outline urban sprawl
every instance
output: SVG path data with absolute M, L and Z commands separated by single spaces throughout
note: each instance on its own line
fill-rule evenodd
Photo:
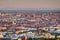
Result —
M 18 12 L 14 13 L 6 12 L 0 12 L 0 40 L 53 40 L 51 39 L 56 40 L 60 40 L 59 37 L 60 39 L 60 13 L 58 12 Z

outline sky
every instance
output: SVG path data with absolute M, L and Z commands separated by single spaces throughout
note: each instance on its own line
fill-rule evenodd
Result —
M 0 8 L 60 8 L 60 0 L 0 0 Z

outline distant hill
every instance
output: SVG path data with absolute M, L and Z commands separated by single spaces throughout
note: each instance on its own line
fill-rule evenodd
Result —
M 19 12 L 27 13 L 25 12 L 30 13 L 46 13 L 47 12 L 58 13 L 56 12 L 60 13 L 60 9 L 50 9 L 44 8 L 46 9 L 42 9 L 38 8 L 40 9 L 0 9 L 0 12 L 4 12 L 11 13 L 21 13 Z

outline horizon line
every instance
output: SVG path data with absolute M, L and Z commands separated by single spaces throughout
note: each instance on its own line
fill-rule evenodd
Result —
M 60 10 L 60 8 L 0 8 L 0 10 Z

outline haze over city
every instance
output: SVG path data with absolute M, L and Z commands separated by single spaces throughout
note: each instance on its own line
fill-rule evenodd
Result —
M 60 8 L 60 0 L 0 0 L 0 8 Z

